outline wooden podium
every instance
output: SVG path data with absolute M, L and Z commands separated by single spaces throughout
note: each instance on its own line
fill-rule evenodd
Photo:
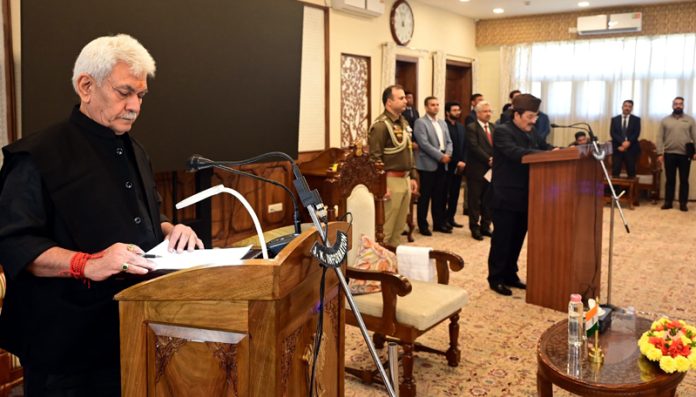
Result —
M 530 165 L 528 233 L 527 256 L 527 281 L 526 302 L 562 311 L 567 311 L 570 293 L 580 293 L 584 300 L 598 296 L 600 284 L 603 199 L 603 178 L 600 164 L 592 155 L 589 146 L 532 154 L 524 156 L 522 162 Z
M 122 395 L 130 397 L 149 396 L 183 396 L 230 397 L 307 396 L 317 321 L 321 269 L 309 250 L 319 238 L 314 227 L 295 239 L 272 260 L 253 259 L 226 266 L 201 266 L 172 273 L 140 283 L 118 294 L 120 321 Z M 343 395 L 344 365 L 344 296 L 333 270 L 328 270 L 326 283 L 323 332 L 320 352 L 317 359 L 316 384 L 318 395 L 333 396 Z M 329 239 L 332 244 L 338 229 L 349 233 L 347 222 L 330 223 Z

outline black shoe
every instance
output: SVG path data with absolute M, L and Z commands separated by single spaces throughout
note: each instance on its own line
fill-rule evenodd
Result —
M 432 233 L 429 229 L 425 228 L 426 229 L 420 229 L 419 227 L 419 232 L 421 235 L 428 236 L 432 236 Z
M 499 284 L 490 285 L 490 289 L 491 289 L 497 293 L 506 296 L 510 296 L 512 295 L 512 291 L 504 285 L 499 283 Z
M 687 212 L 688 210 L 687 204 L 685 203 L 681 203 L 680 206 L 680 211 Z
M 504 284 L 509 287 L 513 288 L 524 289 L 526 290 L 526 284 L 519 280 L 512 282 L 505 282 Z
M 463 228 L 463 225 L 458 223 L 453 220 L 451 220 L 447 222 L 451 227 L 458 228 Z
M 472 238 L 476 240 L 481 241 L 483 240 L 483 237 L 481 232 L 475 229 L 473 230 L 471 230 Z
M 666 203 L 661 206 L 662 211 L 663 210 L 672 209 L 672 204 L 668 204 Z
M 492 231 L 491 233 L 490 229 L 486 228 L 487 229 L 482 229 L 480 233 L 482 236 L 491 237 L 492 237 Z
M 434 226 L 433 231 L 438 232 L 451 234 L 452 233 L 452 229 L 450 228 L 446 228 L 441 226 L 439 227 L 435 227 Z

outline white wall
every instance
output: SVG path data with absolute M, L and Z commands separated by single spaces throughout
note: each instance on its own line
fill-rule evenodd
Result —
M 381 70 L 382 44 L 393 41 L 390 31 L 389 18 L 393 0 L 385 0 L 385 13 L 381 16 L 373 19 L 361 17 L 331 9 L 329 18 L 330 34 L 330 142 L 332 147 L 340 146 L 340 58 L 342 53 L 371 57 L 371 115 L 373 119 L 382 112 L 381 93 L 384 88 L 381 81 Z M 415 22 L 414 35 L 407 48 L 399 47 L 396 55 L 405 55 L 419 58 L 418 71 L 418 97 L 422 99 L 432 93 L 433 66 L 431 52 L 441 51 L 447 54 L 450 59 L 475 58 L 477 54 L 475 43 L 475 23 L 473 19 L 456 15 L 440 9 L 431 7 L 414 0 L 408 1 L 413 10 Z M 424 108 L 419 103 L 419 109 Z

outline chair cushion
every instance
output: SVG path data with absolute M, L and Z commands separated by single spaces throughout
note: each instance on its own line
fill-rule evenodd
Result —
M 411 280 L 412 292 L 404 297 L 398 297 L 396 318 L 398 323 L 411 326 L 419 330 L 424 331 L 448 317 L 466 304 L 468 300 L 468 296 L 466 290 L 456 286 Z M 356 296 L 354 299 L 362 314 L 377 317 L 382 317 L 382 293 L 372 293 L 364 295 Z
M 353 243 L 352 249 L 348 253 L 348 264 L 356 263 L 356 259 L 360 250 L 360 245 L 357 240 L 363 235 L 368 236 L 374 240 L 376 234 L 375 221 L 376 217 L 374 196 L 365 185 L 359 184 L 352 189 L 351 193 L 346 199 L 346 211 L 352 214 L 352 222 L 351 227 L 352 231 Z
M 651 174 L 639 174 L 637 175 L 639 182 L 639 184 L 648 184 L 648 185 L 653 183 L 653 175 Z
M 398 273 L 396 254 L 386 249 L 367 236 L 363 235 L 360 240 L 360 246 L 355 263 L 348 266 L 362 270 L 383 271 L 394 273 Z M 355 295 L 377 292 L 381 292 L 381 286 L 379 281 L 375 280 L 363 280 L 351 278 L 349 282 L 349 286 L 352 294 Z

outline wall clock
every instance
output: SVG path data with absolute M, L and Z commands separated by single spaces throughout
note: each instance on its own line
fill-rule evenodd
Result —
M 390 20 L 391 33 L 396 43 L 403 46 L 407 45 L 410 41 L 414 32 L 414 17 L 412 9 L 406 0 L 397 0 L 394 4 L 391 11 Z

